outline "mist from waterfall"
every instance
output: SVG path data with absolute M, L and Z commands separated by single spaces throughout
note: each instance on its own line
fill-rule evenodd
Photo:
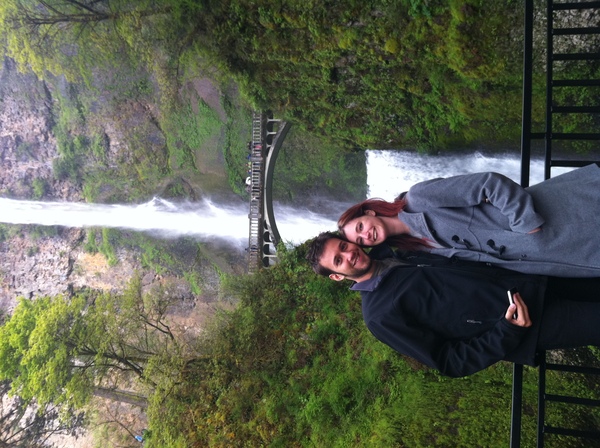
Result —
M 48 226 L 116 228 L 147 232 L 157 237 L 166 238 L 190 237 L 199 241 L 224 240 L 240 248 L 247 247 L 249 234 L 248 203 L 241 201 L 236 204 L 217 204 L 208 199 L 198 202 L 174 202 L 156 197 L 147 203 L 136 205 L 120 205 L 56 202 L 24 201 L 0 198 L 0 222 L 17 224 L 35 224 Z M 378 197 L 391 200 L 417 182 L 433 178 L 485 171 L 497 171 L 519 182 L 520 160 L 516 155 L 486 155 L 482 154 L 429 156 L 407 151 L 390 151 L 368 150 L 367 155 L 367 171 L 368 197 Z M 321 199 L 313 209 L 274 204 L 276 223 L 282 239 L 286 244 L 299 244 L 325 230 L 335 230 L 336 219 L 349 204 L 341 204 Z M 543 161 L 537 160 L 531 163 L 531 185 L 543 180 Z M 570 170 L 565 168 L 558 171 L 553 171 L 553 175 Z

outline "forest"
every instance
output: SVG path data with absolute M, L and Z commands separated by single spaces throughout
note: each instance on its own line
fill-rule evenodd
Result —
M 357 200 L 365 196 L 364 149 L 403 149 L 432 153 L 479 147 L 518 147 L 521 123 L 523 6 L 518 0 L 323 0 L 3 0 L 0 4 L 0 38 L 5 60 L 45 83 L 33 93 L 50 96 L 52 131 L 59 155 L 52 161 L 52 178 L 36 178 L 18 190 L 1 191 L 1 195 L 40 200 L 55 199 L 53 185 L 65 181 L 87 202 L 111 203 L 144 201 L 158 193 L 167 198 L 194 199 L 204 191 L 226 191 L 245 198 L 246 152 L 252 110 L 267 110 L 294 124 L 279 165 L 281 182 L 275 187 L 277 198 L 294 203 L 318 192 L 334 199 Z M 95 395 L 132 403 L 148 418 L 143 437 L 145 447 L 442 447 L 507 446 L 509 437 L 512 364 L 502 362 L 468 378 L 449 379 L 393 351 L 373 338 L 362 322 L 359 296 L 341 284 L 315 276 L 305 260 L 306 245 L 279 248 L 278 264 L 251 275 L 221 272 L 218 258 L 200 244 L 184 241 L 171 245 L 105 228 L 86 231 L 85 249 L 118 264 L 117 248 L 137 245 L 144 267 L 162 275 L 168 272 L 184 279 L 195 293 L 204 287 L 193 257 L 213 261 L 219 274 L 220 310 L 199 330 L 173 324 L 168 313 L 181 298 L 171 288 L 146 288 L 139 275 L 132 275 L 121 293 L 82 287 L 64 295 L 20 299 L 12 315 L 3 315 L 0 330 L 0 377 L 3 392 L 15 397 L 14 407 L 3 406 L 0 422 L 0 445 L 41 447 L 49 433 L 93 431 L 95 446 L 140 446 L 123 420 L 102 421 L 95 407 Z M 584 429 L 600 427 L 600 414 L 562 403 L 549 411 L 549 420 Z M 582 376 L 551 373 L 547 381 L 554 392 L 594 398 L 599 387 Z M 535 446 L 536 370 L 525 368 L 524 446 Z M 207 78 L 222 92 L 215 107 L 197 95 L 194 85 Z M 53 231 L 0 224 L 1 242 L 21 232 Z M 574 356 L 594 361 L 599 353 L 591 347 L 573 353 L 555 352 L 558 361 Z M 574 132 L 590 125 L 588 117 L 560 121 L 557 127 Z M 565 66 L 583 76 L 597 77 L 599 65 Z M 545 443 L 550 447 L 577 447 L 579 442 L 556 436 Z M 564 96 L 588 99 L 589 89 L 566 89 Z M 542 126 L 542 102 L 534 101 L 534 121 Z M 534 90 L 543 91 L 543 68 L 534 74 Z M 25 427 L 24 414 L 30 405 L 39 410 Z M 25 141 L 17 149 L 25 158 L 30 150 Z M 568 149 L 586 152 L 585 143 Z M 127 142 L 117 149 L 115 135 Z

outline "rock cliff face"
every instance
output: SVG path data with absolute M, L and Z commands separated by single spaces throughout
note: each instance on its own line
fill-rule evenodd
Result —
M 217 292 L 218 276 L 212 275 L 212 264 L 196 265 L 197 259 L 190 260 L 210 285 L 202 285 L 203 293 L 195 297 L 188 282 L 174 276 L 158 275 L 152 270 L 143 270 L 140 254 L 133 250 L 117 249 L 118 264 L 110 267 L 103 255 L 86 253 L 83 247 L 86 236 L 86 230 L 61 228 L 51 235 L 39 236 L 40 232 L 6 226 L 0 217 L 0 310 L 12 310 L 19 296 L 33 298 L 37 296 L 63 294 L 85 287 L 121 292 L 135 271 L 141 272 L 144 288 L 151 288 L 158 283 L 182 299 L 182 307 L 187 315 L 191 305 L 212 303 Z M 49 78 L 49 82 L 40 81 L 34 74 L 19 72 L 12 60 L 5 58 L 0 69 L 0 196 L 14 199 L 79 202 L 83 201 L 82 187 L 72 182 L 68 176 L 57 180 L 54 170 L 56 160 L 62 158 L 54 131 L 59 111 L 65 112 L 64 102 L 72 88 L 63 78 Z M 118 92 L 104 92 L 89 111 L 93 112 L 83 120 L 105 139 L 101 170 L 108 172 L 123 170 L 124 181 L 117 186 L 129 188 L 127 181 L 132 158 L 140 157 L 133 146 L 143 147 L 147 152 L 141 154 L 152 164 L 150 157 L 164 152 L 165 140 L 157 120 L 158 107 L 151 103 L 152 99 L 138 100 Z M 225 120 L 225 112 L 219 102 L 220 93 L 212 81 L 205 79 L 186 85 L 180 94 L 184 100 L 192 94 L 196 102 L 201 98 Z M 207 253 L 202 256 L 218 264 L 221 270 L 230 268 L 233 263 L 223 257 L 219 250 L 206 249 Z M 104 191 L 101 184 L 94 192 L 99 202 L 105 200 L 111 192 Z M 86 163 L 86 169 L 96 169 L 93 152 L 80 163 Z M 192 198 L 203 186 L 194 184 L 186 193 Z M 135 129 L 145 140 L 131 142 L 131 135 Z M 226 180 L 225 171 L 220 161 L 218 177 Z M 111 102 L 115 95 L 122 99 L 115 110 Z M 214 174 L 201 172 L 207 178 Z
M 31 74 L 19 73 L 11 59 L 4 59 L 0 74 L 0 195 L 20 199 L 32 197 L 34 179 L 41 179 L 47 187 L 48 196 L 65 200 L 80 200 L 80 194 L 67 182 L 60 182 L 53 179 L 52 162 L 58 155 L 55 139 L 52 134 L 52 98 L 46 85 Z M 13 307 L 17 296 L 53 295 L 66 292 L 68 285 L 68 276 L 72 269 L 72 259 L 70 254 L 75 242 L 82 237 L 75 232 L 65 232 L 65 235 L 35 240 L 25 235 L 12 236 L 0 244 L 0 308 L 9 310 Z
M 0 70 L 0 196 L 18 199 L 29 199 L 34 197 L 35 179 L 44 183 L 44 200 L 78 202 L 82 200 L 81 190 L 69 180 L 56 180 L 53 174 L 53 161 L 59 156 L 56 139 L 53 134 L 54 118 L 53 109 L 56 105 L 49 86 L 32 74 L 20 73 L 11 59 L 5 59 Z M 82 245 L 86 232 L 80 229 L 60 229 L 56 235 L 39 237 L 24 231 L 8 233 L 0 244 L 0 310 L 10 311 L 16 303 L 16 297 L 32 298 L 37 296 L 63 294 L 77 288 L 86 287 L 117 291 L 122 290 L 135 270 L 143 271 L 135 253 L 123 251 L 118 252 L 119 264 L 110 267 L 102 255 L 91 255 L 84 252 Z M 157 280 L 154 275 L 146 273 L 145 282 L 150 284 Z
M 2 288 L 0 292 L 0 308 L 4 310 L 11 310 L 15 304 L 15 298 L 19 296 L 30 298 L 41 295 L 54 295 L 66 293 L 71 283 L 69 278 L 73 268 L 74 261 L 72 252 L 81 238 L 81 231 L 68 231 L 63 235 L 42 238 L 35 240 L 27 236 L 15 236 L 0 244 L 0 272 L 2 276 Z
M 70 200 L 81 200 L 81 195 L 69 181 L 61 181 L 54 179 L 52 172 L 52 162 L 58 155 L 56 141 L 52 133 L 53 121 L 53 100 L 46 83 L 37 79 L 35 75 L 19 73 L 11 60 L 5 57 L 0 73 L 0 194 L 5 197 L 20 198 L 32 198 L 33 179 L 41 179 L 46 185 L 46 194 L 49 199 Z
M 110 266 L 103 254 L 90 254 L 83 251 L 82 243 L 86 232 L 80 229 L 62 229 L 56 236 L 34 237 L 24 234 L 15 235 L 0 244 L 0 310 L 11 311 L 15 305 L 17 297 L 33 298 L 39 296 L 65 294 L 84 287 L 117 292 L 121 291 L 136 271 L 144 272 L 135 253 L 122 250 L 117 253 L 118 263 L 114 266 Z M 152 273 L 146 273 L 143 282 L 148 287 L 160 279 Z

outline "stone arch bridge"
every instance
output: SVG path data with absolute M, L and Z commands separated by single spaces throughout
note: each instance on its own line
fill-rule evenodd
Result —
M 254 111 L 252 121 L 252 139 L 249 143 L 248 152 L 248 164 L 249 170 L 246 182 L 246 188 L 250 196 L 249 226 L 248 261 L 248 271 L 253 272 L 262 267 L 267 267 L 276 262 L 276 249 L 281 240 L 274 216 L 272 196 L 273 175 L 277 156 L 284 140 L 292 124 L 275 118 L 269 113 Z

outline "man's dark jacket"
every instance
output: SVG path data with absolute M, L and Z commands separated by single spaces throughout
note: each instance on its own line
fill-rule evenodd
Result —
M 443 374 L 455 377 L 470 375 L 501 360 L 506 360 L 523 364 L 535 365 L 536 346 L 543 308 L 547 277 L 524 274 L 476 263 L 455 260 L 425 254 L 403 258 L 406 265 L 392 266 L 374 278 L 354 285 L 352 289 L 361 291 L 363 317 L 367 326 L 376 338 L 398 351 L 438 370 Z M 511 324 L 504 317 L 509 305 L 507 290 L 517 288 L 527 305 L 533 326 L 525 328 Z M 377 258 L 382 258 L 384 250 L 380 249 Z

